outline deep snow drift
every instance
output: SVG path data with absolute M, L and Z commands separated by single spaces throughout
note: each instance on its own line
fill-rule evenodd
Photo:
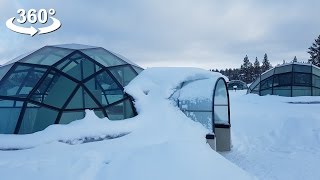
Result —
M 152 68 L 144 71 L 126 87 L 126 91 L 136 99 L 135 105 L 139 115 L 133 118 L 122 121 L 112 121 L 95 117 L 92 112 L 88 112 L 84 120 L 76 121 L 68 125 L 53 125 L 41 132 L 28 135 L 0 135 L 0 145 L 2 149 L 9 149 L 30 148 L 25 150 L 7 151 L 0 151 L 0 170 L 1 178 L 8 179 L 112 179 L 118 180 L 125 179 L 157 179 L 161 180 L 168 179 L 182 179 L 186 180 L 203 179 L 249 179 L 253 177 L 211 149 L 205 141 L 205 135 L 208 131 L 202 125 L 187 118 L 168 98 L 183 81 L 212 78 L 213 79 L 220 78 L 220 74 L 193 68 Z M 83 143 L 86 138 L 99 141 Z

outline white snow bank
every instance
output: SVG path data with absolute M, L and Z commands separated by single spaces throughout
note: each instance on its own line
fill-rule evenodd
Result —
M 145 70 L 137 77 L 125 88 L 128 93 L 132 95 L 136 99 L 136 97 L 142 98 L 144 96 L 140 93 L 147 93 L 152 89 L 154 89 L 152 93 L 156 94 L 162 98 L 169 98 L 169 96 L 173 94 L 175 90 L 181 86 L 183 82 L 187 82 L 197 80 L 212 79 L 216 79 L 219 77 L 224 77 L 227 81 L 227 78 L 219 73 L 215 72 L 207 71 L 197 68 L 184 68 L 171 67 L 167 68 L 150 68 Z M 215 86 L 210 84 L 207 86 Z M 159 86 L 159 88 L 155 88 Z
M 68 142 L 72 144 L 77 143 L 85 138 L 89 138 L 98 139 L 108 137 L 115 137 L 130 133 L 133 128 L 135 124 L 134 122 L 130 123 L 134 120 L 127 120 L 130 122 L 116 121 L 111 121 L 106 118 L 101 119 L 96 116 L 93 111 L 87 110 L 85 118 L 81 120 L 74 121 L 69 124 L 55 124 L 50 126 L 42 131 L 36 132 L 32 134 L 21 135 L 5 134 L 0 134 L 0 149 L 22 149 L 31 148 L 43 144 L 50 143 L 54 141 Z
M 71 134 L 64 130 L 56 131 L 52 127 L 32 135 L 13 136 L 0 136 L 1 143 L 6 141 L 4 139 L 14 140 L 16 144 L 18 138 L 24 140 L 41 139 L 37 142 L 51 142 L 43 139 L 45 134 L 51 140 L 63 137 L 76 138 L 86 135 L 90 136 L 128 132 L 130 133 L 119 138 L 83 144 L 69 145 L 54 141 L 50 143 L 39 145 L 32 149 L 16 151 L 0 151 L 0 176 L 10 179 L 93 179 L 127 180 L 156 179 L 162 180 L 179 179 L 189 180 L 200 179 L 204 180 L 219 179 L 253 179 L 247 173 L 212 150 L 205 140 L 206 130 L 202 125 L 187 118 L 168 98 L 181 83 L 189 80 L 206 79 L 218 76 L 218 74 L 195 68 L 151 68 L 144 71 L 125 88 L 126 92 L 133 96 L 139 115 L 128 120 L 120 121 L 110 121 L 106 119 L 98 119 L 90 115 L 84 119 L 62 127 L 72 130 Z

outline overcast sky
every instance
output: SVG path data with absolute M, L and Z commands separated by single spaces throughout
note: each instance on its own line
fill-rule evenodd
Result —
M 320 26 L 319 13 L 320 1 L 316 0 L 310 1 L 281 1 L 271 0 L 267 1 L 237 0 L 228 1 L 214 0 L 137 0 L 133 1 L 121 0 L 114 1 L 64 0 L 0 0 L 0 62 L 3 63 L 19 55 L 34 49 L 37 49 L 45 45 L 56 44 L 76 43 L 100 46 L 123 55 L 145 68 L 156 66 L 191 66 L 209 69 L 214 68 L 239 67 L 246 53 L 252 62 L 257 55 L 260 62 L 266 52 L 272 64 L 282 63 L 282 60 L 291 61 L 295 55 L 299 61 L 307 61 L 309 56 L 306 51 L 320 32 Z M 53 8 L 57 11 L 55 17 L 61 21 L 62 27 L 55 32 L 43 35 L 29 36 L 15 33 L 6 28 L 5 23 L 7 19 L 19 16 L 15 13 L 19 8 L 30 9 Z

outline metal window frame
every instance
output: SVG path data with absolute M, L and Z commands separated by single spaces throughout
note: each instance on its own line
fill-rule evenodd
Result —
M 112 80 L 116 83 L 119 88 L 122 92 L 124 89 L 120 82 L 116 79 L 110 71 L 110 68 L 123 67 L 127 66 L 137 75 L 138 73 L 133 69 L 132 65 L 121 59 L 117 56 L 110 52 L 113 55 L 126 63 L 126 64 L 114 66 L 106 67 L 104 66 L 87 55 L 80 50 L 76 50 L 72 51 L 61 59 L 52 65 L 35 64 L 31 63 L 23 62 L 23 59 L 26 59 L 31 56 L 43 49 L 47 47 L 50 47 L 62 49 L 69 49 L 67 48 L 56 47 L 50 46 L 46 46 L 44 47 L 13 63 L 13 64 L 0 81 L 0 86 L 6 81 L 18 66 L 29 66 L 32 70 L 28 69 L 29 72 L 36 71 L 35 68 L 42 68 L 46 71 L 41 71 L 43 74 L 26 97 L 10 96 L 4 96 L 0 95 L 0 99 L 7 100 L 18 101 L 23 102 L 19 116 L 15 127 L 14 134 L 18 134 L 20 130 L 23 118 L 27 109 L 28 108 L 36 108 L 38 107 L 27 107 L 27 104 L 30 103 L 35 105 L 53 110 L 59 112 L 55 120 L 55 123 L 59 123 L 61 119 L 63 112 L 82 111 L 88 108 L 84 107 L 79 109 L 65 109 L 70 102 L 79 88 L 82 87 L 82 88 L 98 106 L 98 108 L 92 108 L 90 109 L 102 111 L 102 112 L 105 117 L 108 117 L 106 110 L 108 108 L 123 102 L 129 100 L 134 115 L 137 115 L 137 113 L 133 103 L 133 98 L 124 92 L 123 98 L 107 105 L 102 105 L 95 97 L 91 92 L 89 88 L 86 87 L 85 83 L 90 80 L 94 78 L 101 73 L 106 72 Z M 43 103 L 44 96 L 47 92 L 54 80 L 58 76 L 62 76 L 74 82 L 76 86 L 68 97 L 66 101 L 61 108 L 56 107 L 48 104 Z M 73 61 L 71 57 L 78 53 L 82 57 L 92 62 L 96 66 L 102 68 L 84 79 L 82 77 L 80 81 L 68 74 L 57 68 L 57 66 L 63 62 L 68 60 Z M 41 86 L 50 73 L 54 76 L 50 81 L 45 88 L 45 92 L 38 94 L 43 96 L 41 102 L 32 99 L 33 95 L 35 95 L 36 90 Z M 83 72 L 81 72 L 81 76 L 83 76 Z M 16 107 L 10 107 L 13 108 L 18 108 Z M 81 67 L 81 71 L 83 70 Z

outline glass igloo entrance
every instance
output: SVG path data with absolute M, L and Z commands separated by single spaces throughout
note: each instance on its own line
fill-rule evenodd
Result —
M 192 81 L 184 82 L 175 92 L 170 98 L 175 101 L 177 106 L 188 117 L 195 121 L 199 122 L 208 129 L 210 133 L 214 133 L 216 138 L 216 151 L 229 151 L 231 148 L 231 139 L 230 130 L 231 126 L 230 119 L 230 112 L 229 95 L 226 82 L 224 78 L 220 77 L 216 79 L 213 78 L 196 80 Z
M 10 62 L 0 67 L 0 112 L 1 116 L 0 125 L 0 133 L 4 133 L 8 134 L 12 133 L 21 134 L 31 133 L 42 130 L 52 124 L 65 124 L 75 120 L 83 118 L 85 109 L 93 109 L 99 117 L 107 117 L 112 120 L 119 120 L 135 116 L 135 112 L 131 98 L 123 90 L 128 83 L 144 69 L 121 56 L 99 47 L 74 44 L 68 45 L 46 46 L 29 54 L 21 56 Z

